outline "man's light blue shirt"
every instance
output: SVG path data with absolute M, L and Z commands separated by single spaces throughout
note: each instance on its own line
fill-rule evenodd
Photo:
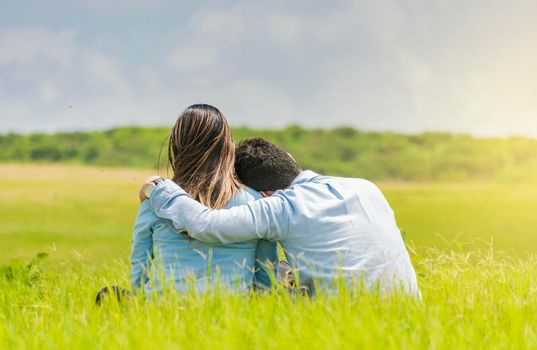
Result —
M 192 199 L 177 185 L 168 180 L 160 184 L 153 192 L 150 202 L 156 215 L 170 220 L 177 229 L 187 231 L 193 238 L 207 242 L 231 243 L 263 238 L 280 242 L 292 267 L 299 271 L 300 283 L 315 288 L 315 281 L 328 290 L 334 288 L 337 279 L 342 278 L 347 282 L 359 283 L 362 287 L 384 291 L 401 289 L 419 297 L 416 275 L 395 220 L 393 211 L 379 189 L 368 180 L 321 176 L 311 171 L 303 171 L 293 182 L 290 188 L 277 192 L 269 197 L 225 210 L 212 210 Z
M 202 291 L 217 281 L 236 290 L 244 290 L 249 287 L 254 277 L 259 285 L 270 286 L 270 276 L 257 262 L 269 260 L 274 266 L 277 262 L 277 243 L 264 240 L 253 239 L 243 242 L 226 244 L 206 243 L 196 240 L 190 239 L 175 228 L 169 220 L 160 218 L 154 214 L 147 200 L 141 204 L 134 226 L 131 259 L 131 282 L 134 289 L 143 288 L 148 295 L 153 290 L 159 292 L 162 288 L 162 282 L 173 283 L 178 291 L 184 291 L 193 287 L 198 291 Z M 259 193 L 249 188 L 242 188 L 239 193 L 227 203 L 226 208 L 248 203 L 261 197 Z

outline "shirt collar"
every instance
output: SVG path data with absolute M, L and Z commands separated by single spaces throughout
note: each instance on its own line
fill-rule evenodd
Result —
M 291 186 L 302 183 L 309 182 L 320 176 L 320 175 L 310 170 L 307 170 L 303 171 L 295 178 L 291 184 Z

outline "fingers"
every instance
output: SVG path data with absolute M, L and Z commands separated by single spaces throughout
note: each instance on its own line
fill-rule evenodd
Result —
M 144 191 L 144 187 L 145 185 L 150 183 L 156 179 L 160 177 L 156 175 L 152 176 L 151 176 L 145 179 L 140 188 L 138 193 L 140 202 L 141 204 L 146 198 Z
M 143 188 L 144 190 L 144 185 L 142 185 L 138 192 L 139 196 L 140 203 L 142 203 L 146 198 L 145 194 Z

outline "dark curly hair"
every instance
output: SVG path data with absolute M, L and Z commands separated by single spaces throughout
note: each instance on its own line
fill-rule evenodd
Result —
M 289 187 L 294 179 L 298 176 L 301 171 L 300 167 L 289 154 L 274 144 L 261 138 L 252 138 L 241 141 L 235 152 L 235 172 L 241 182 L 252 189 L 259 191 L 275 191 Z

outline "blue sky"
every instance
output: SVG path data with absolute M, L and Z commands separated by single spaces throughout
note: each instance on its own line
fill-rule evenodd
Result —
M 484 0 L 466 1 L 429 0 L 327 1 L 195 1 L 139 0 L 25 1 L 0 2 L 0 132 L 18 132 L 101 129 L 119 125 L 156 125 L 171 126 L 179 112 L 190 104 L 202 102 L 213 104 L 222 110 L 232 125 L 247 125 L 255 127 L 281 127 L 292 123 L 310 127 L 328 127 L 348 125 L 367 130 L 392 130 L 406 132 L 433 130 L 473 133 L 477 135 L 537 135 L 537 2 Z

